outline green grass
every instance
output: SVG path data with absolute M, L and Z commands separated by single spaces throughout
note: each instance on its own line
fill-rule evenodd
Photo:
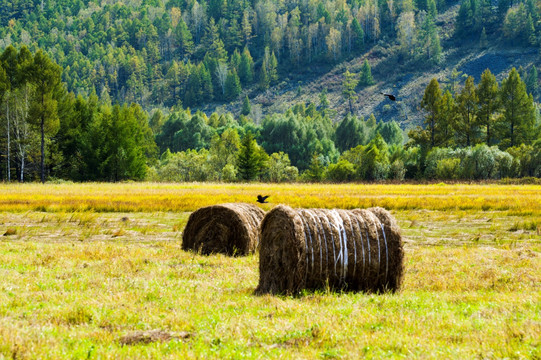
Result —
M 258 283 L 258 256 L 231 258 L 222 255 L 200 256 L 180 250 L 181 234 L 189 213 L 151 212 L 109 213 L 77 212 L 0 212 L 0 236 L 10 228 L 17 229 L 15 234 L 0 238 L 0 359 L 75 359 L 282 358 L 289 359 L 374 358 L 510 358 L 539 359 L 541 355 L 541 237 L 532 224 L 541 224 L 537 215 L 527 216 L 506 211 L 410 209 L 393 211 L 405 236 L 406 270 L 403 288 L 399 293 L 379 295 L 356 293 L 306 293 L 296 297 L 255 296 L 253 292 Z M 188 332 L 190 337 L 146 344 L 122 345 L 120 339 L 131 332 L 158 329 L 173 333 Z

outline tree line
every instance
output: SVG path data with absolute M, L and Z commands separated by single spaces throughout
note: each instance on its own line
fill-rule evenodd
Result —
M 348 114 L 339 123 L 333 123 L 325 90 L 319 95 L 319 104 L 299 103 L 285 112 L 267 115 L 258 124 L 250 117 L 250 102 L 246 96 L 241 114 L 217 113 L 208 114 L 178 107 L 166 113 L 155 109 L 149 114 L 138 104 L 114 104 L 100 99 L 94 93 L 87 97 L 69 92 L 61 80 L 62 70 L 41 50 L 33 54 L 26 48 L 8 47 L 0 56 L 0 176 L 3 181 L 60 179 L 80 181 L 113 181 L 136 180 L 171 181 L 359 181 L 419 179 L 495 179 L 505 177 L 541 176 L 541 129 L 538 110 L 518 70 L 512 69 L 500 85 L 487 69 L 477 85 L 472 77 L 467 78 L 462 88 L 452 86 L 442 90 L 437 80 L 433 79 L 426 88 L 420 107 L 425 116 L 424 124 L 405 133 L 395 121 L 381 122 L 372 115 L 365 119 Z M 365 67 L 352 83 L 370 80 L 369 67 Z M 343 96 L 348 96 L 346 83 Z

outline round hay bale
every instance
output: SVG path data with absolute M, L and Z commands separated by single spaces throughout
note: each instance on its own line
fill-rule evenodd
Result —
M 191 214 L 183 233 L 182 249 L 196 251 L 206 255 L 214 253 L 221 253 L 229 255 L 246 255 L 255 252 L 259 244 L 259 226 L 265 214 L 263 210 L 254 205 L 245 203 L 228 203 L 200 208 Z
M 403 251 L 400 230 L 391 214 L 387 211 L 381 208 L 347 210 L 311 209 L 293 209 L 287 206 L 279 205 L 268 212 L 261 224 L 260 265 L 260 281 L 255 293 L 294 294 L 304 289 L 314 290 L 327 288 L 340 290 L 374 292 L 395 291 L 399 289 L 403 273 Z

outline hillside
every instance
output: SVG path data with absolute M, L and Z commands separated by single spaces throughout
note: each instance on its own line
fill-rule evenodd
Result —
M 84 0 L 35 1 L 28 0 L 13 2 L 0 0 L 0 52 L 11 44 L 18 48 L 25 45 L 33 52 L 42 48 L 64 69 L 62 78 L 69 91 L 86 96 L 94 92 L 102 99 L 120 103 L 136 102 L 149 112 L 157 107 L 167 114 L 174 108 L 203 109 L 206 113 L 231 111 L 238 116 L 245 96 L 255 105 L 251 115 L 258 122 L 266 114 L 284 111 L 298 102 L 319 104 L 320 91 L 327 88 L 332 118 L 337 122 L 348 112 L 341 92 L 345 69 L 358 75 L 364 61 L 368 59 L 375 83 L 367 88 L 358 87 L 354 112 L 365 117 L 374 112 L 377 119 L 398 121 L 404 129 L 423 119 L 417 108 L 425 87 L 434 76 L 447 86 L 454 70 L 477 77 L 487 67 L 500 79 L 514 66 L 527 69 L 539 64 L 539 36 L 541 29 L 539 1 L 525 0 L 512 4 L 503 2 L 497 6 L 481 0 L 419 0 L 394 4 L 390 2 L 317 0 L 313 2 L 262 0 L 250 2 L 216 0 L 200 1 L 154 0 L 119 2 Z M 398 103 L 389 103 L 379 94 L 380 90 L 397 93 Z M 483 50 L 479 41 L 484 37 Z
M 342 94 L 342 85 L 345 70 L 359 74 L 363 61 L 367 58 L 371 64 L 375 84 L 365 88 L 357 88 L 358 99 L 355 106 L 356 114 L 365 118 L 373 114 L 380 121 L 388 122 L 394 120 L 400 124 L 403 129 L 407 129 L 422 122 L 424 114 L 418 109 L 425 89 L 432 78 L 436 78 L 444 86 L 450 86 L 452 74 L 455 69 L 459 72 L 458 85 L 462 84 L 467 74 L 473 76 L 477 84 L 484 69 L 490 69 L 500 83 L 513 67 L 526 69 L 541 66 L 541 59 L 539 47 L 514 47 L 508 46 L 498 39 L 491 42 L 484 49 L 480 48 L 478 42 L 468 41 L 463 45 L 456 42 L 451 36 L 454 31 L 456 19 L 460 5 L 457 3 L 438 16 L 436 23 L 443 42 L 442 60 L 439 65 L 419 67 L 419 64 L 400 64 L 397 58 L 397 45 L 374 46 L 366 53 L 328 69 L 317 67 L 306 69 L 302 75 L 293 76 L 264 92 L 255 92 L 255 96 L 249 98 L 252 104 L 261 104 L 262 114 L 281 113 L 299 102 L 319 104 L 319 95 L 324 88 L 328 90 L 327 97 L 330 103 L 334 121 L 339 121 L 350 111 Z M 223 109 L 235 113 L 239 112 L 242 105 L 242 100 L 225 105 Z M 396 94 L 398 100 L 395 104 L 382 96 L 380 91 Z M 208 112 L 214 111 L 219 104 L 213 103 L 203 108 Z M 298 92 L 299 85 L 302 90 L 299 97 Z M 246 91 L 247 94 L 254 95 L 254 92 Z

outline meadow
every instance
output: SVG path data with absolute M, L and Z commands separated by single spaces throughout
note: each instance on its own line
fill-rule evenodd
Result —
M 443 184 L 424 185 L 220 184 L 161 184 L 146 183 L 90 184 L 0 184 L 0 359 L 89 359 L 268 358 L 375 358 L 496 358 L 541 359 L 541 185 L 487 185 Z M 271 203 L 260 206 L 267 211 L 280 202 L 295 207 L 347 208 L 381 206 L 390 209 L 402 228 L 406 255 L 404 283 L 399 293 L 381 295 L 357 293 L 308 292 L 295 296 L 254 296 L 258 280 L 258 255 L 232 258 L 221 255 L 203 256 L 181 251 L 182 232 L 190 213 L 199 207 L 224 202 L 254 202 L 257 194 L 269 194 Z M 140 331 L 156 330 L 160 341 L 141 341 Z

